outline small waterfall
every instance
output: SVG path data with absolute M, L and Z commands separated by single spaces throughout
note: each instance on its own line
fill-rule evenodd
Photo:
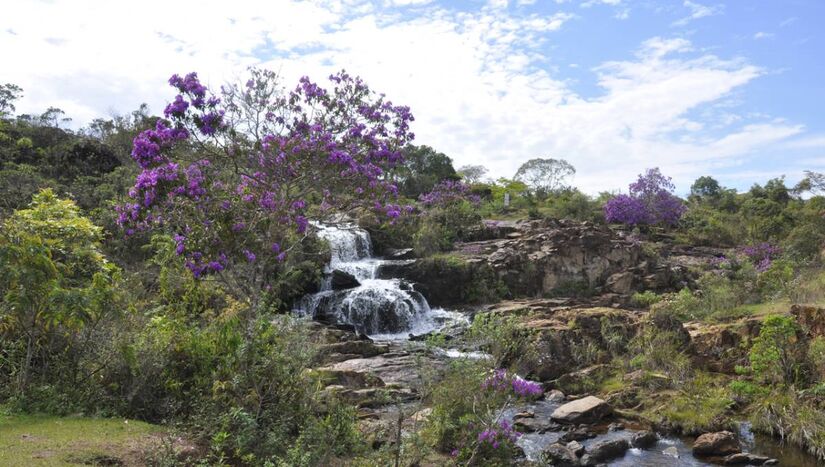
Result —
M 417 335 L 424 334 L 438 328 L 452 314 L 443 310 L 431 310 L 425 298 L 408 283 L 400 279 L 378 279 L 378 272 L 381 266 L 392 261 L 373 257 L 371 241 L 368 232 L 355 226 L 347 224 L 329 225 L 315 224 L 318 236 L 328 241 L 331 251 L 331 259 L 325 270 L 320 292 L 306 296 L 296 304 L 295 311 L 300 314 L 320 321 L 351 325 L 360 333 L 378 339 L 407 339 L 410 334 Z M 335 290 L 332 276 L 343 273 L 352 283 L 352 287 Z

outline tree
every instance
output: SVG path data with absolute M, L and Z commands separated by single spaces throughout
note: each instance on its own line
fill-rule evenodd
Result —
M 35 355 L 41 354 L 40 361 L 47 361 L 54 342 L 62 334 L 69 334 L 98 319 L 112 308 L 113 284 L 118 275 L 117 268 L 106 260 L 100 251 L 101 229 L 81 215 L 76 205 L 71 200 L 61 200 L 48 188 L 34 195 L 30 208 L 15 212 L 0 228 L 0 289 L 3 299 L 0 303 L 0 333 L 7 342 L 20 342 L 22 346 L 17 373 L 18 392 L 24 393 L 28 385 Z
M 690 186 L 690 193 L 691 197 L 695 197 L 701 199 L 715 199 L 719 197 L 722 189 L 717 180 L 709 176 L 701 176 Z
M 467 165 L 460 167 L 457 171 L 458 175 L 460 175 L 466 183 L 474 184 L 475 183 L 480 183 L 482 179 L 488 172 L 487 168 L 482 165 Z
M 395 173 L 399 180 L 399 192 L 407 198 L 415 198 L 433 189 L 436 185 L 445 180 L 458 180 L 459 177 L 453 167 L 451 158 L 425 145 L 420 146 L 410 145 L 403 150 L 404 162 L 395 169 Z
M 390 220 L 399 217 L 407 209 L 394 203 L 398 188 L 390 181 L 388 173 L 404 161 L 402 150 L 412 139 L 408 124 L 413 120 L 408 107 L 395 105 L 370 90 L 362 80 L 343 72 L 330 76 L 331 89 L 325 89 L 304 77 L 293 90 L 286 93 L 274 71 L 252 70 L 248 81 L 223 87 L 220 96 L 210 93 L 194 73 L 169 79 L 178 93 L 153 128 L 135 137 L 132 157 L 142 169 L 129 193 L 133 201 L 118 207 L 118 222 L 126 228 L 127 236 L 141 230 L 167 233 L 175 238 L 177 254 L 185 258 L 187 268 L 197 277 L 219 279 L 248 301 L 250 309 L 255 310 L 268 287 L 278 279 L 281 263 L 310 236 L 309 218 L 322 220 L 356 209 L 377 211 Z
M 565 186 L 565 181 L 576 172 L 574 167 L 566 161 L 562 159 L 556 159 L 550 158 L 546 159 L 536 158 L 528 161 L 521 165 L 515 174 L 514 179 L 525 183 L 536 194 L 541 198 Z
M 4 117 L 14 112 L 16 109 L 14 102 L 19 99 L 22 95 L 23 90 L 18 86 L 8 83 L 0 85 L 0 118 Z
M 604 208 L 607 222 L 623 223 L 629 225 L 652 225 L 656 224 L 669 225 L 675 225 L 684 213 L 686 208 L 680 199 L 671 193 L 675 187 L 670 178 L 663 175 L 658 168 L 647 169 L 645 175 L 639 175 L 637 181 L 629 185 L 629 195 L 621 194 L 607 201 Z

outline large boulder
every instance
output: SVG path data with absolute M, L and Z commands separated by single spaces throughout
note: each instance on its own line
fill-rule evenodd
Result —
M 557 408 L 551 415 L 551 419 L 560 423 L 573 424 L 579 424 L 592 423 L 600 420 L 606 416 L 612 413 L 612 409 L 608 403 L 603 400 L 593 396 L 589 396 L 567 403 Z
M 633 435 L 631 439 L 631 445 L 636 448 L 642 449 L 646 449 L 651 447 L 656 444 L 658 440 L 658 436 L 655 432 L 649 431 L 643 431 Z
M 351 289 L 360 286 L 360 284 L 354 275 L 347 272 L 336 269 L 332 271 L 331 276 L 331 286 L 333 290 L 340 290 Z
M 599 464 L 615 458 L 622 457 L 631 446 L 629 442 L 625 439 L 617 439 L 599 442 L 593 445 L 581 459 L 581 465 L 587 466 L 591 466 Z
M 699 456 L 724 456 L 741 452 L 740 444 L 733 433 L 729 431 L 720 431 L 722 432 L 707 433 L 700 435 L 695 441 L 693 447 L 693 454 Z
M 571 467 L 579 465 L 579 460 L 574 451 L 559 443 L 555 443 L 548 446 L 545 449 L 542 454 L 543 461 L 550 465 L 557 467 Z

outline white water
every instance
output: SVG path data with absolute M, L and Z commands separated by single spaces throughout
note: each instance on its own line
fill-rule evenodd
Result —
M 390 261 L 373 257 L 370 235 L 364 230 L 348 224 L 328 225 L 316 224 L 318 235 L 329 243 L 331 251 L 331 260 L 326 269 L 320 292 L 305 297 L 296 304 L 296 313 L 332 323 L 352 325 L 359 332 L 377 340 L 393 340 L 406 339 L 413 335 L 427 334 L 461 315 L 439 309 L 432 310 L 423 296 L 413 289 L 412 285 L 400 279 L 379 279 L 379 268 Z M 361 285 L 354 288 L 343 290 L 333 290 L 331 276 L 334 269 L 353 275 Z

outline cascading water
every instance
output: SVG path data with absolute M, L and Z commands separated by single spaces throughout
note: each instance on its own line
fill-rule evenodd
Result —
M 331 323 L 351 325 L 360 333 L 376 339 L 402 339 L 432 331 L 457 315 L 443 310 L 431 310 L 425 298 L 408 283 L 400 279 L 378 279 L 380 266 L 399 260 L 386 260 L 373 257 L 370 236 L 365 230 L 347 224 L 329 225 L 316 224 L 318 236 L 330 243 L 331 260 L 326 269 L 320 292 L 305 297 L 298 302 L 295 312 L 318 320 Z M 353 287 L 335 291 L 333 276 L 342 272 L 354 277 Z

